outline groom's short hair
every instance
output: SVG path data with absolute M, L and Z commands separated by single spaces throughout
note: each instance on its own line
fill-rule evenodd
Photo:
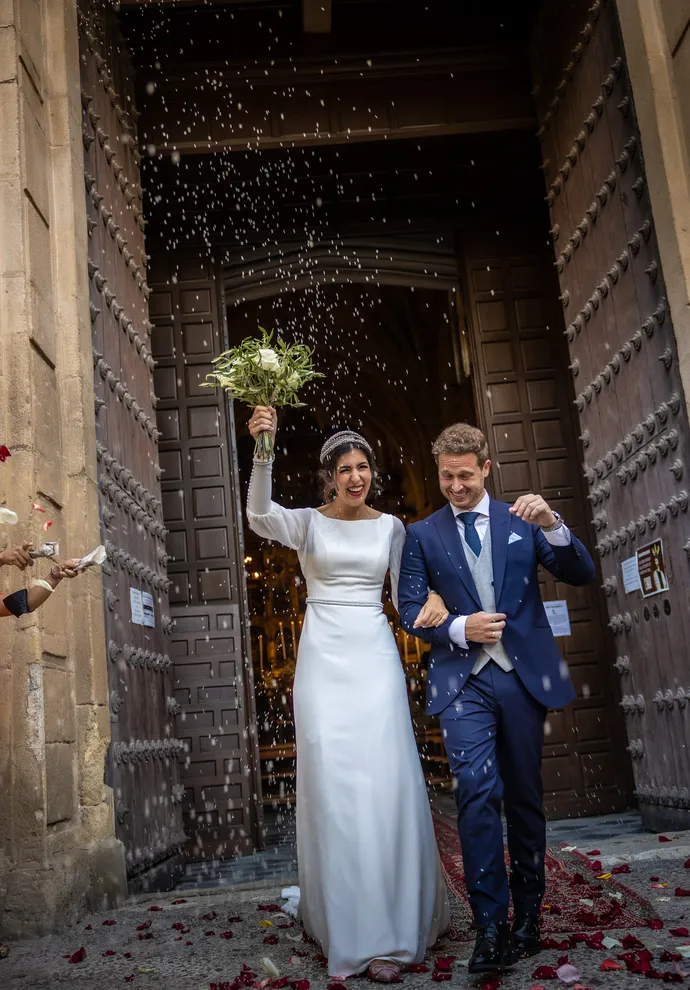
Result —
M 459 455 L 471 453 L 476 453 L 479 466 L 483 466 L 489 457 L 489 450 L 486 438 L 478 428 L 465 423 L 456 423 L 446 428 L 436 439 L 432 447 L 432 452 L 437 463 L 440 455 Z

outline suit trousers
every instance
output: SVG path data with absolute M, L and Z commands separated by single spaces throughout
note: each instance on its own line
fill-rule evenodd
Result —
M 458 824 L 468 895 L 476 924 L 481 928 L 492 921 L 507 922 L 510 893 L 515 909 L 538 913 L 544 891 L 545 823 L 541 769 L 546 709 L 528 693 L 515 671 L 505 672 L 491 660 L 477 675 L 470 675 L 457 699 L 439 715 L 446 751 L 454 779 L 454 794 L 458 811 Z M 501 812 L 502 802 L 505 810 L 510 868 L 510 882 L 506 870 Z

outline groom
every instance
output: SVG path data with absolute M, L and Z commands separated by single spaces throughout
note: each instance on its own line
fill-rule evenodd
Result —
M 457 423 L 443 431 L 432 448 L 437 463 L 440 488 L 449 505 L 407 528 L 398 592 L 401 621 L 405 630 L 432 644 L 428 673 L 426 713 L 438 715 L 453 777 L 467 889 L 478 933 L 468 970 L 479 974 L 512 965 L 519 955 L 532 955 L 540 949 L 539 911 L 544 888 L 545 825 L 541 765 L 546 709 L 563 707 L 576 697 L 566 665 L 561 657 L 543 607 L 538 580 L 539 563 L 564 584 L 583 585 L 595 578 L 594 564 L 588 552 L 540 495 L 522 495 L 512 506 L 492 499 L 484 488 L 491 467 L 486 439 L 477 428 Z M 443 597 L 450 614 L 439 628 L 417 628 L 416 619 L 431 589 Z M 501 816 L 501 801 L 505 809 L 510 859 L 510 885 L 506 874 Z M 508 926 L 509 888 L 513 899 L 514 919 L 511 931 Z

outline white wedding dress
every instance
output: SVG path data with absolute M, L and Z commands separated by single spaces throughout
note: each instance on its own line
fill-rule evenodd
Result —
M 402 965 L 423 961 L 426 950 L 450 925 L 450 915 L 425 784 L 412 727 L 405 680 L 396 644 L 381 604 L 383 582 L 390 567 L 394 603 L 405 533 L 403 524 L 391 514 L 357 522 L 328 518 L 316 509 L 286 509 L 271 500 L 271 466 L 255 462 L 248 503 L 248 521 L 254 533 L 297 550 L 309 595 L 294 679 L 294 706 L 297 760 L 297 843 L 300 892 L 299 912 L 306 931 L 321 943 L 330 975 L 344 977 L 364 971 L 375 958 L 391 959 Z

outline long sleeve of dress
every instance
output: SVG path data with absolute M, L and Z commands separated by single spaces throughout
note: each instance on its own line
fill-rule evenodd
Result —
M 250 528 L 258 535 L 264 538 L 274 540 L 289 548 L 301 551 L 306 543 L 308 527 L 311 509 L 287 509 L 272 500 L 272 462 L 254 461 L 247 503 L 247 515 Z
M 400 519 L 394 516 L 389 563 L 391 586 L 391 595 L 394 606 L 398 611 L 398 586 L 403 548 L 405 543 L 406 533 L 404 525 Z

